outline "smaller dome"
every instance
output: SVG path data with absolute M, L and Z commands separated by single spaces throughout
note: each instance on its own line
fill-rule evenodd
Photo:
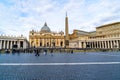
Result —
M 60 31 L 59 34 L 64 34 L 64 32 L 62 31 Z
M 41 29 L 41 32 L 51 32 L 50 28 L 48 27 L 46 21 L 44 25 Z

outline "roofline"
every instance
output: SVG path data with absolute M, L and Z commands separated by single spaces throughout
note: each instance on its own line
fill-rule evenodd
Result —
M 96 28 L 96 29 L 104 27 L 111 25 L 120 24 L 120 22 L 112 22 L 114 23 L 107 24 L 97 27 Z
M 78 31 L 88 33 L 87 31 L 79 30 L 75 29 L 72 31 Z

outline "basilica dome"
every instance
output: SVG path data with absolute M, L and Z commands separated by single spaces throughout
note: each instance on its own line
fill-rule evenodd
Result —
M 44 25 L 41 29 L 41 32 L 51 32 L 50 28 L 48 27 L 46 21 Z

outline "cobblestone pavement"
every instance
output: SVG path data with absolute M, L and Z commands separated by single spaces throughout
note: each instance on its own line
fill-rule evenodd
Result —
M 38 65 L 0 65 L 0 80 L 120 80 L 120 75 L 119 77 L 120 71 L 120 64 L 114 64 L 110 63 L 112 64 L 101 64 L 83 65 L 40 65 L 42 66 Z M 47 55 L 41 54 L 39 55 L 41 56 L 35 56 L 35 54 L 31 54 L 27 53 L 27 54 L 22 53 L 18 54 L 0 54 L 0 64 L 5 63 L 78 63 L 95 62 L 120 62 L 120 52 L 90 52 L 85 54 L 83 53 L 79 53 L 69 54 L 65 53 L 59 54 L 53 53 L 52 55 L 48 53 Z

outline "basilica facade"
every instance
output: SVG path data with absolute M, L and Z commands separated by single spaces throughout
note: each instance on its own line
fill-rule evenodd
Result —
M 62 31 L 58 33 L 56 33 L 50 30 L 50 29 L 47 25 L 47 23 L 45 23 L 43 27 L 42 27 L 40 31 L 37 32 L 33 30 L 32 31 L 31 30 L 29 34 L 29 38 L 30 46 L 33 47 L 53 47 L 70 48 L 102 48 L 107 49 L 116 48 L 120 48 L 120 22 L 116 22 L 96 27 L 96 31 L 88 32 L 80 30 L 73 30 L 73 32 L 74 33 L 70 34 L 69 33 L 68 18 L 66 13 L 65 22 L 65 35 L 63 31 Z
M 33 47 L 50 47 L 48 48 L 53 47 L 64 47 L 65 46 L 64 41 L 64 32 L 62 32 L 62 31 L 58 33 L 51 31 L 46 22 L 43 27 L 42 27 L 40 31 L 37 31 L 39 32 L 32 30 L 31 32 L 30 30 L 29 37 L 30 46 Z
M 42 27 L 40 31 L 36 32 L 38 31 L 32 30 L 29 32 L 29 39 L 30 47 L 40 47 L 38 48 L 42 47 L 55 48 L 62 48 L 69 47 L 69 32 L 68 28 L 69 30 L 68 25 L 68 19 L 67 14 L 66 12 L 65 23 L 65 35 L 63 31 L 57 32 L 59 33 L 55 32 L 51 31 L 51 30 L 48 26 L 46 22 L 45 23 L 43 27 Z

